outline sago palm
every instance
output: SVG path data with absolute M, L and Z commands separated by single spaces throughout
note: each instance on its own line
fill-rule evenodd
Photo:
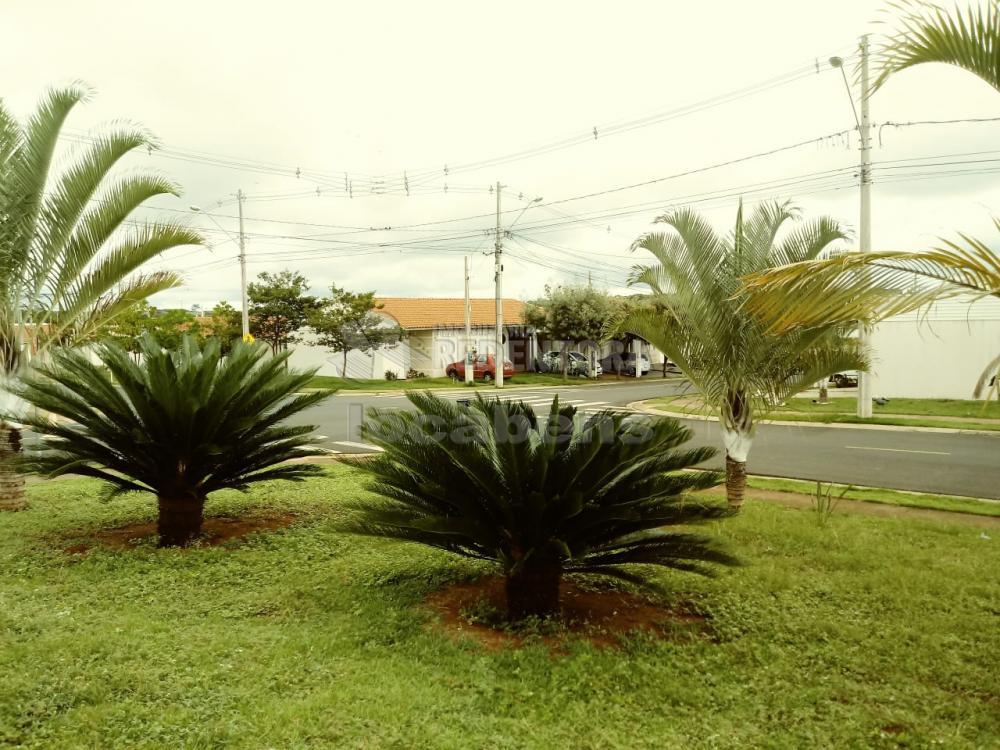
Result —
M 113 173 L 118 162 L 130 152 L 155 146 L 148 134 L 137 128 L 119 124 L 100 132 L 62 156 L 56 156 L 62 128 L 73 107 L 87 98 L 87 91 L 79 85 L 49 91 L 27 122 L 19 123 L 0 100 L 0 414 L 14 410 L 9 387 L 24 367 L 27 354 L 42 355 L 51 344 L 69 344 L 88 339 L 123 310 L 154 293 L 177 285 L 180 279 L 171 272 L 140 272 L 142 265 L 172 247 L 202 243 L 199 235 L 173 223 L 132 221 L 131 216 L 146 200 L 158 195 L 178 193 L 175 185 L 159 176 L 140 172 Z M 11 468 L 21 438 L 15 422 L 0 422 L 0 509 L 23 505 L 23 479 Z
M 320 471 L 315 465 L 284 463 L 317 452 L 307 447 L 313 426 L 283 424 L 287 419 L 324 399 L 329 392 L 298 393 L 315 373 L 287 369 L 288 352 L 271 357 L 265 345 L 239 344 L 223 359 L 217 338 L 203 344 L 194 336 L 186 336 L 178 350 L 164 350 L 148 335 L 142 342 L 143 365 L 138 364 L 126 351 L 108 342 L 96 346 L 99 365 L 79 350 L 56 349 L 48 362 L 33 367 L 15 387 L 16 394 L 37 409 L 26 417 L 28 425 L 47 438 L 25 455 L 24 464 L 28 470 L 51 477 L 67 474 L 92 476 L 109 483 L 111 496 L 131 492 L 151 493 L 157 497 L 160 546 L 186 545 L 200 534 L 205 500 L 211 492 L 226 488 L 245 490 L 251 483 L 275 479 L 298 480 Z
M 711 457 L 711 448 L 682 449 L 691 432 L 670 419 L 635 421 L 605 412 L 583 421 L 555 399 L 546 418 L 539 419 L 528 404 L 479 397 L 467 407 L 424 393 L 409 393 L 417 412 L 376 410 L 363 429 L 367 439 L 385 450 L 373 460 L 356 464 L 374 477 L 370 489 L 382 498 L 357 503 L 358 517 L 347 527 L 354 532 L 420 543 L 464 556 L 498 563 L 505 576 L 509 618 L 555 615 L 559 608 L 559 585 L 563 574 L 598 574 L 641 584 L 647 580 L 642 566 L 657 566 L 711 575 L 711 564 L 732 565 L 737 561 L 705 537 L 674 528 L 730 516 L 731 510 L 686 494 L 718 483 L 717 474 L 681 471 Z
M 689 209 L 678 209 L 656 219 L 671 231 L 647 233 L 634 243 L 633 249 L 650 252 L 656 263 L 633 267 L 630 283 L 647 285 L 653 294 L 650 306 L 630 312 L 618 327 L 641 337 L 668 355 L 700 393 L 705 405 L 717 413 L 726 455 L 726 480 L 729 503 L 739 507 L 745 494 L 747 461 L 757 422 L 785 400 L 837 370 L 867 368 L 867 362 L 856 341 L 845 336 L 834 325 L 778 337 L 768 333 L 765 326 L 744 309 L 745 298 L 739 294 L 743 275 L 814 257 L 846 235 L 836 221 L 825 217 L 783 231 L 797 216 L 788 203 L 764 202 L 745 219 L 741 204 L 733 231 L 722 237 L 701 216 Z

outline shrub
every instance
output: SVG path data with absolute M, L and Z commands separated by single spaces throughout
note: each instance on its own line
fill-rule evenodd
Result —
M 310 464 L 278 464 L 317 452 L 306 448 L 313 426 L 287 426 L 280 423 L 330 395 L 327 390 L 295 395 L 315 374 L 287 369 L 288 351 L 271 357 L 266 346 L 238 343 L 227 358 L 221 357 L 218 339 L 209 339 L 203 349 L 196 337 L 186 335 L 177 350 L 164 350 L 148 335 L 142 341 L 143 364 L 138 364 L 120 347 L 109 343 L 97 345 L 98 366 L 80 351 L 56 350 L 50 363 L 42 365 L 24 378 L 17 393 L 40 411 L 25 419 L 33 429 L 49 438 L 26 456 L 27 469 L 52 477 L 72 473 L 99 478 L 110 485 L 110 496 L 131 492 L 148 492 L 157 496 L 160 546 L 186 545 L 200 534 L 205 499 L 211 492 L 226 488 L 245 490 L 253 482 L 276 479 L 299 480 L 321 470 Z
M 701 523 L 732 515 L 728 508 L 686 495 L 719 482 L 717 473 L 680 471 L 709 459 L 715 451 L 707 448 L 681 449 L 691 432 L 672 419 L 636 420 L 606 411 L 581 421 L 572 407 L 561 407 L 556 397 L 546 418 L 540 421 L 528 404 L 478 397 L 465 406 L 424 393 L 409 393 L 417 412 L 375 410 L 363 429 L 365 438 L 384 449 L 383 454 L 356 465 L 374 478 L 369 488 L 384 499 L 355 503 L 357 515 L 347 526 L 353 532 L 417 542 L 464 556 L 497 562 L 505 575 L 508 616 L 515 620 L 534 615 L 545 617 L 559 611 L 559 583 L 563 574 L 600 574 L 639 584 L 648 583 L 648 566 L 659 566 L 708 575 L 714 571 L 707 563 L 732 565 L 738 562 L 701 535 L 663 527 Z
M 419 371 L 412 367 L 408 370 L 406 375 L 407 379 L 425 378 L 428 376 L 423 371 Z
M 398 374 L 393 370 L 386 369 L 384 373 L 385 380 L 390 381 L 396 381 L 398 378 Z

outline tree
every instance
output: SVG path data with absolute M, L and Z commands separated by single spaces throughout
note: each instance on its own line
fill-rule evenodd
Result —
M 208 316 L 209 320 L 207 328 L 207 334 L 218 339 L 224 355 L 228 354 L 236 343 L 242 339 L 242 322 L 241 313 L 237 310 L 227 301 L 221 301 L 213 307 Z
M 814 260 L 752 276 L 748 281 L 749 309 L 768 321 L 775 333 L 861 319 L 870 325 L 891 316 L 914 311 L 938 299 L 962 295 L 972 299 L 990 295 L 1000 297 L 1000 256 L 983 242 L 961 233 L 959 241 L 942 240 L 945 246 L 923 252 L 881 252 L 846 255 L 826 260 Z M 882 87 L 895 73 L 928 62 L 951 64 L 972 73 L 1000 92 L 1000 7 L 995 0 L 988 0 L 982 8 L 956 9 L 951 16 L 938 6 L 914 2 L 902 4 L 907 10 L 897 31 L 885 40 L 881 54 L 882 68 L 874 87 Z M 1000 396 L 1000 354 L 986 366 L 972 392 L 979 399 L 992 381 L 992 393 Z M 1000 220 L 993 220 L 1000 231 Z
M 525 321 L 550 339 L 563 341 L 563 378 L 568 374 L 568 359 L 565 355 L 574 341 L 590 346 L 592 360 L 596 353 L 596 343 L 604 339 L 606 329 L 614 314 L 613 304 L 607 293 L 589 286 L 564 286 L 550 287 L 546 285 L 544 298 L 528 303 L 524 312 Z M 596 373 L 593 360 L 589 372 Z
M 8 417 L 20 408 L 11 391 L 27 364 L 25 353 L 43 359 L 52 345 L 71 345 L 96 338 L 111 322 L 148 296 L 180 284 L 178 275 L 169 271 L 141 272 L 143 264 L 175 246 L 203 244 L 200 235 L 175 223 L 131 219 L 133 212 L 155 195 L 179 195 L 176 185 L 157 175 L 139 171 L 114 174 L 117 163 L 131 152 L 157 146 L 149 134 L 137 127 L 120 124 L 105 129 L 69 153 L 65 168 L 53 169 L 54 156 L 64 122 L 77 104 L 87 99 L 88 91 L 79 84 L 47 91 L 34 114 L 21 125 L 0 102 L 0 510 L 24 506 L 23 478 L 14 468 L 21 441 L 19 428 Z
M 308 282 L 301 274 L 287 270 L 274 274 L 265 271 L 258 275 L 258 282 L 251 282 L 248 286 L 249 312 L 252 335 L 270 345 L 273 353 L 277 353 L 296 341 L 296 332 L 305 325 L 309 314 L 316 308 L 316 298 L 306 294 L 309 288 Z
M 357 501 L 358 516 L 346 524 L 352 532 L 420 543 L 463 556 L 497 563 L 505 574 L 508 616 L 515 621 L 530 616 L 548 617 L 559 612 L 559 584 L 563 574 L 595 574 L 641 584 L 648 582 L 646 565 L 711 575 L 711 564 L 733 565 L 738 562 L 707 538 L 684 529 L 666 530 L 726 518 L 733 511 L 686 494 L 716 484 L 720 477 L 710 472 L 683 471 L 708 459 L 714 451 L 706 448 L 681 449 L 692 433 L 673 419 L 634 420 L 607 411 L 581 421 L 573 407 L 561 407 L 556 397 L 546 418 L 540 421 L 528 403 L 478 397 L 468 408 L 429 393 L 409 392 L 408 397 L 418 411 L 376 410 L 362 433 L 385 452 L 356 465 L 374 478 L 370 488 L 380 499 Z
M 316 307 L 308 316 L 308 324 L 317 334 L 319 344 L 334 353 L 343 353 L 343 376 L 347 377 L 347 357 L 350 350 L 358 350 L 366 353 L 379 348 L 385 344 L 400 340 L 402 332 L 398 326 L 387 325 L 386 320 L 375 312 L 383 306 L 374 302 L 374 292 L 351 293 L 333 284 L 330 297 L 319 300 Z
M 321 472 L 317 465 L 285 462 L 317 452 L 307 447 L 313 426 L 285 426 L 284 421 L 325 398 L 330 392 L 300 392 L 316 371 L 297 372 L 286 367 L 288 352 L 268 358 L 266 345 L 239 344 L 223 359 L 219 342 L 211 338 L 203 345 L 195 335 L 185 335 L 177 350 L 164 349 L 149 335 L 141 341 L 141 367 L 122 348 L 107 342 L 96 347 L 100 365 L 78 350 L 55 350 L 51 361 L 32 370 L 17 388 L 18 395 L 39 410 L 25 419 L 30 426 L 48 439 L 26 457 L 29 470 L 51 477 L 72 474 L 95 477 L 108 483 L 111 497 L 131 492 L 153 493 L 157 498 L 159 546 L 187 545 L 200 534 L 206 496 L 223 488 L 246 490 L 251 483 L 276 479 L 298 480 Z M 54 421 L 43 411 L 62 418 Z
M 994 0 L 987 0 L 982 5 L 961 11 L 957 7 L 951 15 L 937 5 L 924 2 L 903 2 L 900 7 L 905 9 L 899 28 L 885 40 L 881 52 L 881 70 L 874 87 L 880 88 L 892 76 L 903 70 L 925 63 L 941 63 L 953 65 L 974 74 L 996 90 L 1000 90 L 1000 56 L 997 45 L 1000 40 L 1000 5 Z
M 633 246 L 653 254 L 655 264 L 634 266 L 630 282 L 650 287 L 655 308 L 633 311 L 623 322 L 621 327 L 646 339 L 670 357 L 700 393 L 707 406 L 717 411 L 726 455 L 727 497 L 734 508 L 741 505 L 745 494 L 746 466 L 757 421 L 790 397 L 832 373 L 844 369 L 867 369 L 868 363 L 855 340 L 845 336 L 837 326 L 825 326 L 809 332 L 793 332 L 781 337 L 769 335 L 764 324 L 744 309 L 745 296 L 740 294 L 741 278 L 753 272 L 815 257 L 832 243 L 846 236 L 837 222 L 825 217 L 797 226 L 794 231 L 782 233 L 784 226 L 798 216 L 788 203 L 763 203 L 746 218 L 740 204 L 733 233 L 720 237 L 705 220 L 690 209 L 678 209 L 656 219 L 672 231 L 646 233 Z
M 144 301 L 119 316 L 109 325 L 103 337 L 130 353 L 138 363 L 142 349 L 142 339 L 147 335 L 151 335 L 165 348 L 178 348 L 185 333 L 199 334 L 200 330 L 194 315 L 186 310 L 172 309 L 161 311 Z

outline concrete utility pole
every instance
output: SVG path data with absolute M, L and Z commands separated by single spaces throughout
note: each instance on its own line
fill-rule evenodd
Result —
M 245 196 L 241 189 L 237 191 L 239 223 L 239 258 L 241 273 L 241 295 L 242 317 L 242 330 L 243 338 L 247 339 L 249 335 L 249 321 L 246 268 L 245 238 L 243 218 L 243 203 Z
M 474 364 L 472 355 L 471 320 L 470 289 L 469 257 L 465 255 L 464 296 L 465 345 L 465 364 L 464 379 L 467 384 L 473 383 L 474 377 Z
M 860 174 L 860 216 L 859 253 L 871 252 L 871 185 L 872 179 L 869 95 L 870 91 L 869 76 L 869 43 L 867 34 L 860 39 L 861 69 L 861 100 L 860 135 L 861 151 Z M 857 414 L 858 418 L 870 418 L 872 414 L 872 378 L 869 372 L 860 371 L 858 375 Z M 871 334 L 870 327 L 859 323 L 858 338 L 862 351 L 869 351 L 871 343 Z
M 495 307 L 496 311 L 495 350 L 494 356 L 495 368 L 495 386 L 502 389 L 504 381 L 504 364 L 506 360 L 503 347 L 503 318 L 502 295 L 502 257 L 501 212 L 501 190 L 503 186 L 498 180 L 496 187 L 497 206 L 496 211 L 495 262 Z

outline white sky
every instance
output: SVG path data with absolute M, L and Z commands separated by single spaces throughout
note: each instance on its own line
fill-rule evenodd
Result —
M 860 33 L 884 31 L 884 3 L 852 1 L 671 2 L 580 3 L 576 2 L 285 2 L 260 6 L 245 2 L 91 3 L 13 0 L 0 5 L 0 93 L 15 112 L 26 116 L 45 86 L 82 79 L 97 93 L 69 119 L 72 134 L 121 118 L 144 124 L 163 142 L 165 153 L 131 157 L 127 166 L 158 169 L 183 187 L 183 197 L 158 199 L 147 215 L 182 219 L 208 232 L 214 250 L 176 249 L 154 265 L 185 271 L 186 284 L 153 300 L 162 307 L 204 305 L 240 297 L 236 246 L 206 218 L 185 211 L 192 203 L 214 212 L 227 231 L 236 232 L 234 192 L 241 187 L 250 197 L 245 206 L 250 274 L 289 267 L 305 273 L 318 293 L 331 284 L 388 295 L 461 296 L 463 254 L 472 254 L 474 296 L 492 296 L 492 258 L 485 255 L 492 217 L 456 220 L 496 210 L 488 185 L 504 182 L 504 208 L 518 210 L 533 196 L 545 200 L 523 214 L 505 248 L 505 296 L 533 297 L 548 283 L 586 281 L 619 291 L 633 257 L 628 246 L 662 210 L 694 201 L 722 231 L 731 225 L 740 191 L 750 203 L 765 197 L 790 198 L 809 216 L 827 213 L 856 228 L 858 209 L 855 169 L 858 140 L 840 138 L 740 164 L 581 200 L 566 199 L 654 179 L 849 129 L 855 124 L 842 79 L 825 62 L 830 55 L 853 56 Z M 991 215 L 1000 214 L 1000 123 L 883 129 L 875 132 L 874 249 L 923 248 L 960 230 L 993 239 Z M 873 123 L 1000 116 L 1000 96 L 971 75 L 942 66 L 924 66 L 898 76 L 872 99 Z M 819 61 L 820 72 L 699 111 L 613 135 L 602 135 L 610 125 L 676 110 L 793 73 Z M 579 145 L 457 172 L 454 167 L 501 157 L 580 136 Z M 241 171 L 187 158 L 193 150 L 213 160 L 267 162 L 267 170 Z M 368 230 L 437 221 L 449 222 L 406 230 Z M 399 188 L 405 170 L 414 186 L 408 198 Z M 344 194 L 344 171 L 353 185 L 353 199 Z

